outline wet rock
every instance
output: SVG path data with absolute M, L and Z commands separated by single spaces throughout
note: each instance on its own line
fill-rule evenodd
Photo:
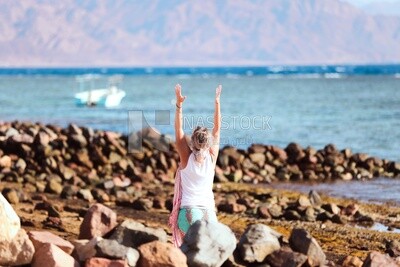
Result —
M 117 217 L 116 213 L 109 208 L 101 204 L 93 204 L 87 212 L 81 225 L 80 230 L 79 239 L 91 239 L 97 236 L 102 236 L 106 234 L 112 230 L 117 224 Z
M 308 207 L 312 205 L 311 202 L 308 197 L 307 197 L 303 195 L 301 195 L 297 201 L 297 205 L 300 207 L 304 208 Z
M 187 260 L 185 254 L 178 248 L 171 244 L 158 241 L 153 241 L 139 246 L 140 257 L 138 265 L 142 267 L 186 267 L 188 266 L 186 262 Z
M 291 249 L 287 247 L 283 247 L 273 252 L 269 255 L 267 256 L 266 261 L 269 264 L 274 267 L 301 267 L 307 260 L 307 256 L 304 255 L 300 253 L 294 252 Z
M 8 241 L 4 241 L 0 240 L 0 266 L 17 266 L 21 265 L 30 264 L 34 255 L 35 249 L 24 229 L 19 229 L 18 234 Z
M 362 267 L 363 265 L 363 261 L 357 257 L 355 256 L 347 256 L 343 261 L 343 262 L 341 266 L 344 267 Z
M 320 213 L 319 213 L 316 218 L 316 220 L 326 222 L 324 221 L 330 220 L 332 219 L 334 215 L 332 213 L 325 211 Z
M 128 267 L 128 264 L 126 260 L 114 260 L 103 258 L 96 257 L 88 259 L 85 263 L 85 267 Z
M 221 266 L 233 252 L 236 246 L 236 239 L 234 234 L 231 229 L 222 223 L 216 222 L 201 221 L 199 220 L 192 224 L 184 238 L 182 246 L 180 248 L 187 258 L 187 264 L 194 267 L 199 266 Z
M 291 164 L 291 163 L 295 163 L 300 161 L 305 155 L 305 154 L 302 147 L 298 144 L 294 143 L 290 143 L 285 149 L 286 152 L 288 157 L 287 162 Z
M 347 216 L 351 216 L 355 215 L 358 210 L 359 210 L 359 206 L 358 205 L 353 203 L 354 204 L 350 204 L 345 207 L 341 212 L 342 214 Z
M 56 267 L 60 266 L 67 267 L 80 267 L 79 263 L 71 256 L 66 253 L 55 245 L 48 243 L 44 244 L 35 252 L 32 264 L 32 267 L 44 267 L 42 266 L 51 267 Z
M 130 247 L 136 248 L 141 245 L 152 241 L 156 241 L 167 242 L 168 237 L 166 233 L 163 229 L 159 228 L 157 229 L 146 227 L 142 224 L 132 220 L 127 219 L 115 228 L 110 238 L 125 246 Z
M 282 206 L 281 206 L 277 204 L 272 204 L 268 209 L 269 212 L 271 216 L 275 219 L 279 218 L 283 215 L 283 211 Z
M 376 251 L 373 251 L 369 253 L 362 266 L 363 267 L 373 267 L 377 266 L 394 267 L 398 266 L 394 260 L 388 255 L 386 254 L 382 254 Z
M 307 221 L 312 222 L 316 220 L 315 212 L 314 208 L 310 206 L 311 207 L 307 207 L 305 211 L 304 217 L 305 221 Z
M 322 200 L 320 196 L 316 191 L 312 190 L 310 191 L 308 196 L 310 201 L 313 206 L 318 206 L 322 204 Z
M 255 224 L 249 226 L 241 237 L 238 244 L 237 249 L 240 256 L 243 261 L 250 263 L 259 262 L 263 262 L 268 255 L 280 248 L 280 244 L 274 230 L 265 225 L 261 224 Z
M 272 217 L 269 211 L 269 205 L 267 204 L 262 204 L 258 207 L 257 212 L 257 214 L 262 218 L 263 218 L 267 219 Z
M 391 240 L 386 243 L 386 250 L 385 252 L 389 254 L 392 257 L 399 257 L 400 255 L 400 241 L 395 240 Z
M 58 247 L 68 254 L 71 254 L 74 249 L 74 247 L 71 243 L 52 233 L 44 231 L 29 231 L 28 233 L 29 237 L 33 244 L 35 248 L 35 250 L 39 250 L 41 246 L 48 243 L 52 244 Z
M 114 259 L 126 259 L 128 263 L 129 266 L 136 266 L 136 264 L 139 258 L 139 253 L 136 249 L 119 244 L 116 240 L 113 240 L 103 239 L 98 242 L 97 241 L 96 248 L 97 251 L 96 256 L 99 257 L 104 257 Z
M 349 181 L 353 179 L 353 175 L 349 172 L 346 172 L 342 173 L 339 175 L 340 179 L 344 180 L 345 181 Z
M 288 157 L 286 151 L 283 149 L 276 146 L 272 146 L 270 151 L 271 151 L 272 154 L 281 161 L 284 162 L 286 161 Z
M 299 252 L 308 256 L 308 264 L 311 266 L 317 266 L 325 264 L 326 257 L 324 253 L 318 243 L 306 230 L 298 228 L 294 228 L 289 239 L 290 246 L 294 251 Z
M 328 203 L 330 204 L 325 204 L 321 206 L 322 208 L 330 213 L 335 214 L 339 214 L 341 210 L 335 203 Z
M 9 203 L 3 196 L 4 195 L 0 194 L 0 242 L 6 242 L 10 241 L 16 236 L 20 229 L 20 220 L 18 216 L 15 212 L 11 205 Z
M 264 153 L 253 153 L 249 154 L 249 157 L 251 161 L 255 163 L 260 167 L 262 167 L 264 165 L 266 158 Z
M 301 215 L 295 210 L 285 210 L 283 216 L 286 220 L 299 220 L 301 219 Z

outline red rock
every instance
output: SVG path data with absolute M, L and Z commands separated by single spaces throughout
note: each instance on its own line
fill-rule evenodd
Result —
M 160 241 L 155 241 L 141 245 L 138 249 L 140 253 L 140 258 L 137 266 L 144 267 L 187 267 L 187 258 L 180 249 L 169 243 L 165 243 Z
M 363 267 L 377 267 L 381 266 L 390 267 L 398 267 L 398 266 L 394 260 L 390 256 L 386 254 L 382 254 L 376 251 L 371 251 L 373 252 L 370 252 L 364 262 Z
M 71 243 L 52 233 L 43 231 L 29 231 L 28 234 L 34 246 L 36 251 L 40 249 L 43 245 L 47 244 L 51 244 L 56 246 L 58 247 L 66 253 L 71 254 L 74 249 L 74 247 Z
M 348 216 L 352 216 L 359 210 L 359 206 L 358 205 L 353 203 L 348 205 L 343 209 L 341 213 Z
M 117 187 L 126 187 L 130 185 L 131 184 L 131 180 L 129 178 L 125 177 L 114 177 L 113 180 L 114 185 Z
M 116 213 L 109 208 L 101 204 L 95 204 L 88 210 L 80 227 L 79 239 L 91 239 L 97 236 L 103 236 L 114 228 L 117 224 L 117 217 Z
M 88 259 L 85 264 L 85 267 L 128 267 L 128 265 L 126 261 L 124 260 L 110 260 L 110 259 L 94 257 L 95 258 Z
M 44 267 L 42 266 L 51 267 L 80 267 L 79 263 L 71 256 L 66 253 L 55 245 L 48 243 L 41 245 L 35 253 L 32 264 L 32 267 Z
M 358 257 L 354 256 L 347 256 L 344 260 L 342 264 L 342 267 L 362 267 L 363 263 Z

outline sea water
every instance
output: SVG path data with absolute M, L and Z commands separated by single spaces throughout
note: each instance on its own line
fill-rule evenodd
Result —
M 143 113 L 143 126 L 149 125 L 158 129 L 163 133 L 173 136 L 174 132 L 173 121 L 175 113 L 175 84 L 181 83 L 183 95 L 188 96 L 183 105 L 184 131 L 190 134 L 194 126 L 200 124 L 211 128 L 213 120 L 215 88 L 222 83 L 221 108 L 223 119 L 221 134 L 223 145 L 231 144 L 244 149 L 252 143 L 274 144 L 285 148 L 289 142 L 296 142 L 304 147 L 311 146 L 319 149 L 332 142 L 339 149 L 350 148 L 355 152 L 360 152 L 400 162 L 400 65 L 379 67 L 373 66 L 359 67 L 312 67 L 236 68 L 174 68 L 110 69 L 99 68 L 91 69 L 0 69 L 0 120 L 7 121 L 18 120 L 51 123 L 63 126 L 73 123 L 97 129 L 111 130 L 127 133 L 131 130 L 130 125 L 132 111 Z M 105 87 L 110 74 L 123 74 L 124 78 L 120 87 L 126 92 L 126 96 L 117 108 L 92 107 L 77 107 L 72 96 L 80 90 L 75 76 L 87 73 L 97 73 L 103 75 L 92 83 L 94 88 Z

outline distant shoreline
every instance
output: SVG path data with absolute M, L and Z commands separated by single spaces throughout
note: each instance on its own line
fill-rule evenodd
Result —
M 281 75 L 285 76 L 298 75 L 331 75 L 336 74 L 350 76 L 377 75 L 400 75 L 400 63 L 395 64 L 363 64 L 359 65 L 355 64 L 315 65 L 277 65 L 255 66 L 148 66 L 118 67 L 114 66 L 78 67 L 39 67 L 35 66 L 29 67 L 0 67 L 0 75 L 78 75 L 89 74 L 111 75 L 115 74 L 132 75 L 241 75 L 247 76 L 268 75 Z

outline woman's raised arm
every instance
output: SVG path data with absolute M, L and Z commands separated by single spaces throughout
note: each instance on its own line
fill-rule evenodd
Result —
M 221 117 L 220 104 L 220 97 L 222 89 L 222 88 L 221 84 L 216 88 L 215 103 L 214 122 L 214 126 L 212 132 L 213 139 L 212 150 L 214 165 L 215 165 L 218 156 L 220 140 Z
M 190 154 L 190 149 L 186 141 L 183 129 L 182 120 L 183 120 L 182 109 L 183 103 L 186 98 L 186 96 L 182 96 L 181 91 L 181 87 L 178 83 L 175 87 L 176 101 L 175 124 L 175 132 L 176 144 L 179 155 L 180 156 L 181 166 L 183 169 L 186 165 Z

